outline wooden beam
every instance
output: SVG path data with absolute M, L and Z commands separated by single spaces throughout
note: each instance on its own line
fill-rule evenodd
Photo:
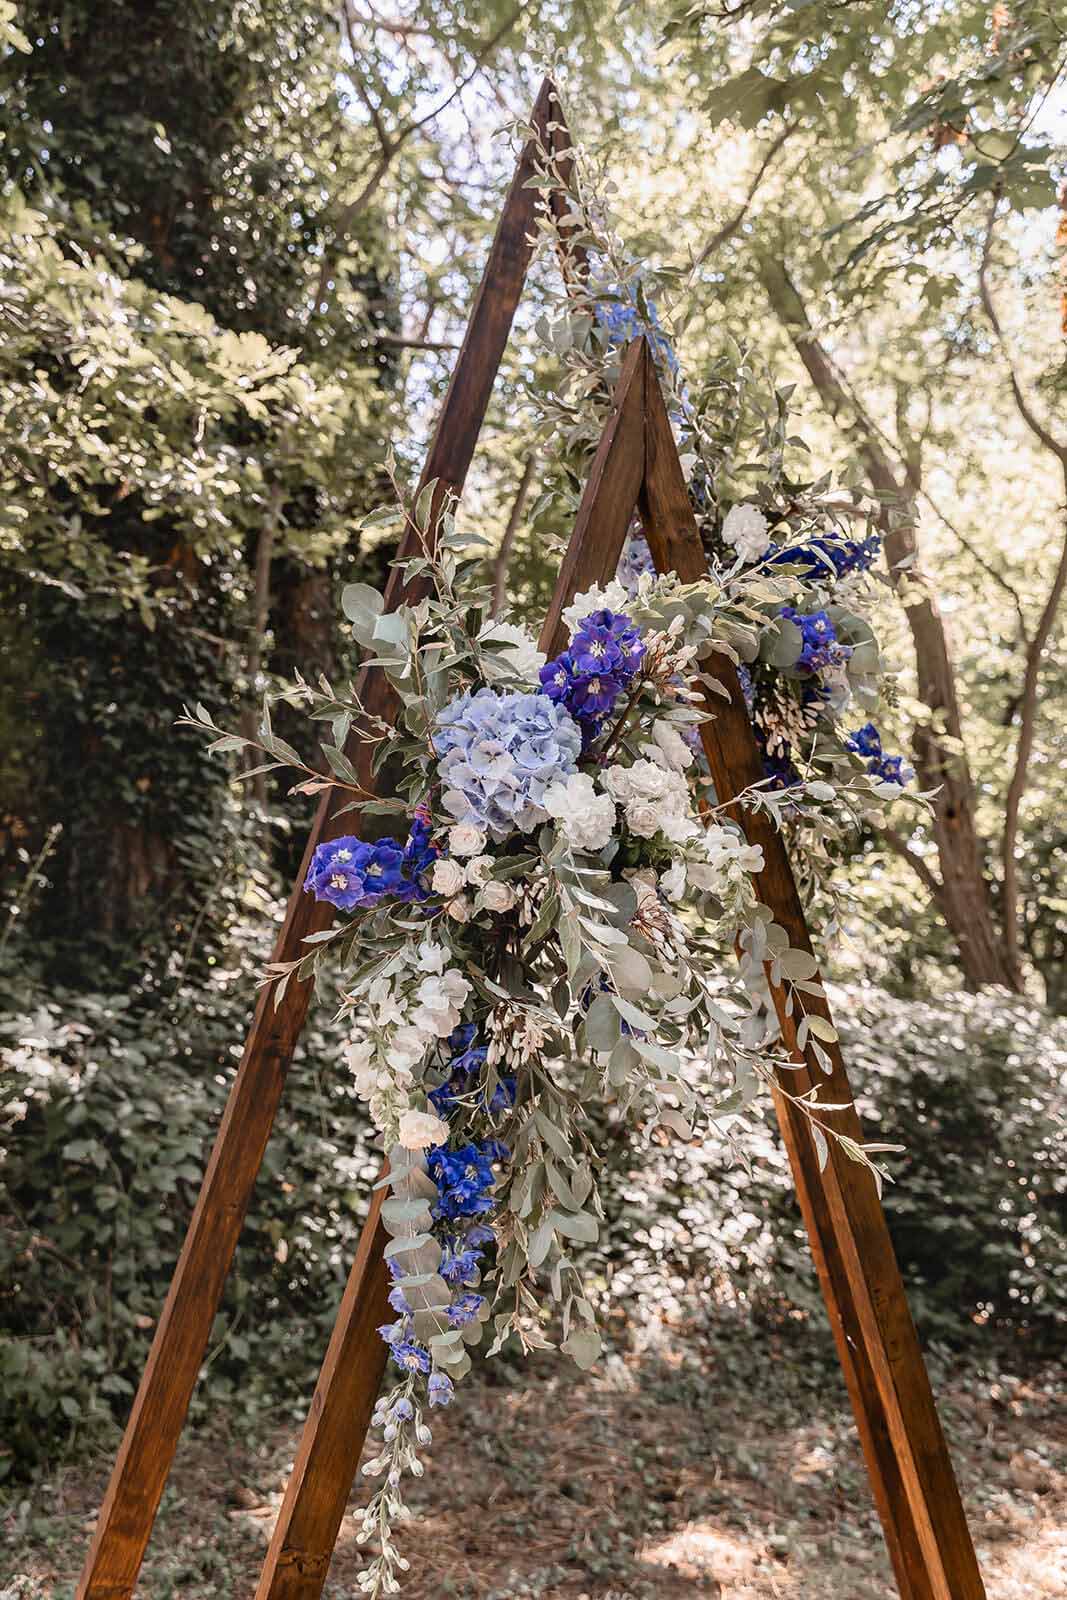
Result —
M 806 1116 L 779 1093 L 776 1104 L 898 1582 L 904 1600 L 983 1600 L 984 1591 L 959 1493 L 877 1190 L 870 1173 L 830 1139 L 828 1159 L 822 1171 Z M 646 376 L 646 466 L 642 500 L 643 527 L 658 571 L 675 571 L 685 583 L 701 580 L 709 570 L 650 354 Z M 716 718 L 701 730 L 717 798 L 725 804 L 763 777 L 762 762 L 736 671 L 726 657 L 713 656 L 706 668 L 728 692 L 728 701 L 709 693 L 706 705 Z M 810 935 L 782 836 L 765 813 L 737 808 L 730 813 L 752 843 L 762 846 L 766 868 L 756 879 L 757 891 L 795 947 L 811 952 Z M 801 1069 L 783 1069 L 780 1085 L 796 1095 L 818 1085 L 821 1099 L 848 1108 L 824 1120 L 858 1141 L 863 1135 L 840 1049 L 829 1044 L 830 1074 L 797 1047 L 796 1018 L 786 1014 L 784 989 L 771 985 L 784 1043 Z M 804 997 L 807 1010 L 830 1021 L 827 1001 Z
M 291 983 L 277 1009 L 271 990 L 261 995 L 117 1458 L 76 1593 L 76 1600 L 126 1600 L 132 1595 L 231 1261 L 310 999 L 310 985 Z M 437 480 L 430 525 L 433 530 L 445 497 L 463 487 L 530 260 L 539 192 L 526 184 L 534 174 L 537 142 L 561 152 L 565 143 L 553 123 L 561 121 L 555 88 L 546 78 L 530 115 L 534 133 L 521 155 L 496 232 L 420 485 Z M 316 845 L 356 826 L 354 814 L 335 816 L 343 801 L 328 791 L 319 807 L 272 959 L 291 962 L 306 951 L 305 938 L 330 926 L 332 910 L 303 893 L 303 881 Z M 394 707 L 392 692 L 382 672 L 361 672 L 359 690 L 369 709 L 386 717 Z M 373 790 L 368 747 L 355 732 L 346 747 L 363 784 Z M 394 567 L 386 592 L 386 608 L 393 608 L 414 591 Z M 415 538 L 409 533 L 398 552 L 401 557 L 415 554 Z M 570 167 L 563 154 L 561 176 Z
M 256 1593 L 255 1600 L 316 1600 L 321 1594 L 352 1487 L 387 1357 L 377 1326 L 391 1319 L 387 1304 L 388 1276 L 382 1255 L 387 1239 L 378 1217 L 383 1191 L 378 1189 L 370 1217 L 364 1227 Z M 614 575 L 644 473 L 644 341 L 635 340 L 625 356 L 609 420 L 597 451 L 541 635 L 541 648 L 552 655 L 566 640 L 560 614 L 575 594 Z

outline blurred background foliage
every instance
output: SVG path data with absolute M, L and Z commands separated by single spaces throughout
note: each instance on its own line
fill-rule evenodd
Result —
M 773 469 L 726 413 L 736 396 L 789 392 L 788 469 L 799 482 L 829 470 L 876 500 L 887 546 L 878 609 L 899 676 L 894 737 L 939 794 L 929 820 L 855 842 L 845 935 L 829 954 L 857 1088 L 878 1134 L 907 1145 L 886 1203 L 923 1332 L 949 1344 L 1039 1351 L 1054 1342 L 1067 1309 L 1064 1196 L 1067 957 L 1063 593 L 1067 576 L 1065 383 L 1067 24 L 1058 5 L 687 3 L 448 4 L 169 0 L 0 0 L 0 1037 L 3 1058 L 0 1189 L 0 1469 L 26 1471 L 123 1417 L 169 1277 L 310 812 L 261 780 L 247 789 L 172 726 L 185 701 L 200 699 L 220 723 L 255 720 L 258 699 L 294 668 L 343 674 L 354 655 L 336 600 L 343 581 L 380 578 L 390 549 L 355 538 L 358 519 L 382 498 L 387 451 L 416 476 L 513 164 L 514 126 L 551 66 L 581 146 L 696 387 L 721 380 L 733 474 L 756 487 Z M 289 1405 L 307 1395 L 353 1249 L 373 1159 L 322 1008 L 302 1043 L 196 1405 Z M 615 1212 L 597 1275 L 631 1322 L 673 1296 L 775 1323 L 822 1316 L 782 1157 L 769 1124 L 750 1177 L 720 1148 L 632 1149 L 607 1137 Z M 555 372 L 534 324 L 559 289 L 546 261 L 531 276 L 462 512 L 499 550 L 494 575 L 521 607 L 544 601 L 567 516 L 551 482 L 552 442 L 535 442 L 523 402 Z

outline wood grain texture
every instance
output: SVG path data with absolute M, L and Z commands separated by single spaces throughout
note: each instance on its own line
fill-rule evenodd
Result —
M 983 1600 L 984 1592 L 957 1485 L 875 1184 L 866 1169 L 848 1158 L 833 1141 L 822 1171 L 806 1117 L 779 1094 L 779 1115 L 899 1585 L 904 1600 Z M 646 358 L 646 472 L 641 504 L 645 530 L 657 568 L 693 582 L 707 574 L 706 561 L 650 355 Z M 716 720 L 703 726 L 703 741 L 718 799 L 727 803 L 764 774 L 737 673 L 726 657 L 712 657 L 707 667 L 729 693 L 728 702 L 711 693 L 706 701 Z M 734 809 L 733 815 L 750 840 L 763 848 L 765 868 L 756 880 L 758 893 L 796 947 L 811 951 L 810 936 L 783 839 L 765 813 Z M 785 993 L 771 985 L 784 1042 L 801 1069 L 784 1071 L 780 1083 L 796 1094 L 818 1085 L 821 1099 L 848 1107 L 824 1120 L 857 1140 L 863 1137 L 839 1047 L 827 1046 L 833 1069 L 826 1075 L 810 1055 L 797 1050 L 795 1020 L 785 1014 Z M 830 1020 L 827 1001 L 811 999 L 808 1010 Z
M 217 1307 L 310 999 L 310 986 L 291 983 L 277 1010 L 271 993 L 262 992 L 117 1458 L 76 1593 L 76 1600 L 127 1600 L 133 1590 L 205 1350 Z M 436 479 L 431 528 L 447 495 L 463 487 L 529 263 L 538 192 L 526 186 L 534 170 L 534 140 L 523 151 L 499 223 L 419 487 Z M 301 886 L 316 845 L 356 826 L 355 814 L 335 815 L 343 801 L 328 793 L 319 806 L 272 958 L 289 962 L 303 953 L 302 940 L 330 925 L 332 909 L 304 894 Z M 545 79 L 530 117 L 542 140 L 558 148 L 560 136 L 548 127 L 559 116 L 555 88 Z M 368 708 L 387 717 L 394 709 L 393 695 L 382 673 L 373 670 L 360 675 L 360 691 Z M 346 749 L 366 787 L 372 790 L 369 747 L 354 733 Z M 392 609 L 412 593 L 395 567 L 386 590 L 386 607 Z M 398 554 L 414 555 L 418 539 L 409 531 Z
M 386 1236 L 378 1218 L 381 1190 L 363 1232 L 257 1589 L 256 1600 L 315 1600 L 320 1597 L 352 1487 L 387 1358 L 386 1348 L 375 1329 L 391 1317 L 386 1300 L 388 1280 L 383 1258 Z M 541 634 L 540 648 L 553 654 L 566 638 L 560 614 L 576 592 L 607 580 L 615 571 L 640 487 L 644 458 L 644 345 L 636 339 L 624 359 L 611 414 L 595 458 Z

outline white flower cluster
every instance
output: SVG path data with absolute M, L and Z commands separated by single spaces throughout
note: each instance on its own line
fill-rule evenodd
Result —
M 636 836 L 650 838 L 658 832 L 673 842 L 683 844 L 700 832 L 700 826 L 693 812 L 690 787 L 680 773 L 653 760 L 641 758 L 630 766 L 614 765 L 607 768 L 601 777 L 605 787 L 614 800 L 623 807 L 628 828 Z
M 545 665 L 547 657 L 538 647 L 532 635 L 520 625 L 511 622 L 492 620 L 482 627 L 478 635 L 479 643 L 503 644 L 507 647 L 495 652 L 496 656 L 508 666 L 513 674 L 523 682 L 533 686 L 537 684 L 540 669 Z
M 471 991 L 471 983 L 456 969 L 445 970 L 446 949 L 427 938 L 417 947 L 410 947 L 410 956 L 393 974 L 376 977 L 359 996 L 350 996 L 350 1003 L 360 1002 L 360 1031 L 345 1045 L 344 1058 L 355 1079 L 357 1093 L 368 1102 L 372 1120 L 386 1135 L 387 1143 L 398 1141 L 408 1149 L 421 1149 L 440 1142 L 447 1136 L 447 1124 L 431 1113 L 420 1110 L 411 1103 L 417 1088 L 416 1073 L 436 1040 L 447 1038 L 460 1022 L 462 1009 Z
M 676 860 L 659 881 L 663 890 L 670 900 L 680 901 L 688 886 L 713 895 L 732 909 L 751 900 L 753 893 L 750 876 L 762 871 L 765 865 L 762 847 L 749 845 L 740 832 L 730 827 L 715 825 L 697 832 L 687 844 L 685 856 Z
M 755 562 L 765 554 L 770 544 L 768 519 L 757 506 L 747 503 L 733 506 L 727 514 L 723 524 L 722 535 L 724 542 L 735 548 L 740 559 L 747 563 Z
M 562 618 L 569 634 L 573 635 L 585 619 L 598 610 L 607 609 L 616 612 L 626 612 L 631 597 L 623 584 L 616 579 L 611 579 L 605 588 L 595 584 L 588 590 L 576 595 L 569 606 L 563 609 Z
M 616 810 L 612 799 L 596 790 L 592 777 L 584 772 L 553 783 L 545 792 L 543 803 L 550 816 L 556 820 L 565 839 L 572 848 L 581 851 L 597 851 L 605 847 L 611 839 L 616 823 Z
M 432 889 L 446 899 L 446 910 L 453 919 L 462 923 L 482 909 L 497 913 L 509 910 L 515 903 L 515 891 L 510 884 L 491 877 L 495 859 L 485 852 L 486 834 L 473 823 L 458 824 L 449 831 L 450 855 L 438 859 L 433 866 Z M 476 890 L 474 901 L 464 891 L 468 888 Z

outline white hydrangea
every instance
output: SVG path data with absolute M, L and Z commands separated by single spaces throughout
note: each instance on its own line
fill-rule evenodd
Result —
M 597 792 L 592 778 L 587 773 L 579 773 L 553 783 L 545 792 L 542 803 L 549 814 L 557 821 L 565 839 L 572 848 L 581 851 L 598 851 L 610 841 L 616 823 L 616 809 L 611 797 Z
M 769 524 L 765 515 L 757 506 L 748 503 L 733 506 L 724 520 L 722 531 L 724 542 L 736 549 L 739 557 L 746 562 L 753 562 L 760 559 L 766 552 L 770 543 Z
M 625 810 L 627 825 L 632 833 L 648 839 L 659 831 L 675 843 L 683 843 L 700 832 L 700 826 L 693 814 L 690 790 L 681 774 L 647 759 L 640 759 L 628 767 L 614 765 L 606 769 L 602 777 L 605 788 Z
M 575 596 L 570 605 L 563 610 L 562 619 L 569 632 L 573 634 L 587 617 L 597 610 L 625 611 L 630 598 L 623 584 L 613 578 L 604 589 L 595 584 L 588 590 Z
M 518 678 L 532 685 L 536 685 L 541 668 L 546 664 L 547 656 L 538 648 L 535 640 L 527 630 L 518 624 L 502 621 L 490 621 L 483 626 L 478 635 L 478 641 L 496 643 L 505 642 L 509 648 L 494 653 L 504 660 Z

